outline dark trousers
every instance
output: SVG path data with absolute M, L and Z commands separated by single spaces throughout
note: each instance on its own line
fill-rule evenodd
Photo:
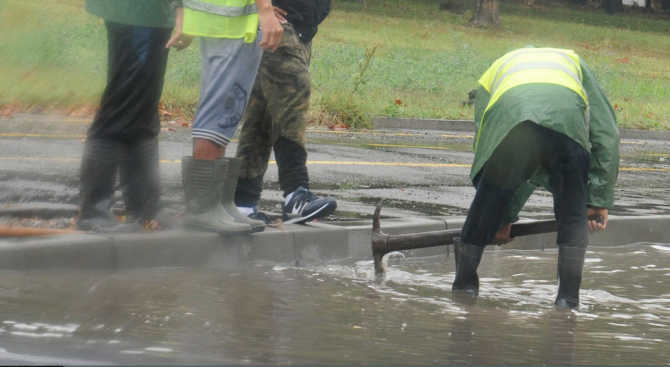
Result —
M 157 137 L 160 131 L 160 121 L 158 107 L 162 91 L 169 50 L 164 47 L 172 33 L 172 28 L 155 28 L 124 25 L 106 21 L 108 39 L 108 65 L 107 84 L 100 103 L 100 107 L 88 132 L 88 139 L 98 139 L 131 142 Z
M 590 166 L 590 154 L 578 143 L 564 135 L 526 120 L 512 129 L 497 148 L 475 179 L 476 195 L 470 207 L 462 232 L 461 241 L 466 244 L 485 246 L 491 243 L 518 188 L 529 179 L 537 169 L 542 168 L 550 173 L 550 190 L 553 195 L 555 216 L 558 223 L 558 245 L 585 248 L 588 244 L 587 204 L 587 189 Z
M 120 167 L 121 188 L 128 212 L 140 218 L 151 219 L 157 213 L 160 197 L 159 166 L 157 137 L 160 131 L 160 123 L 158 107 L 162 91 L 168 56 L 168 50 L 164 47 L 171 35 L 172 29 L 129 26 L 106 21 L 108 37 L 108 72 L 107 85 L 102 97 L 99 110 L 89 128 L 80 171 L 80 195 L 82 200 L 79 219 L 84 220 L 106 214 L 113 201 L 117 171 Z
M 309 65 L 311 53 L 311 43 L 306 43 L 301 40 L 296 30 L 290 24 L 285 24 L 280 46 L 274 53 L 267 52 L 263 54 L 260 66 L 242 123 L 236 155 L 241 161 L 241 170 L 235 195 L 235 203 L 239 206 L 249 207 L 257 205 L 261 196 L 263 179 L 273 149 L 278 168 L 279 182 L 280 188 L 286 196 L 301 186 L 309 190 L 309 177 L 306 165 L 307 155 L 305 138 L 311 90 L 311 76 L 309 72 Z

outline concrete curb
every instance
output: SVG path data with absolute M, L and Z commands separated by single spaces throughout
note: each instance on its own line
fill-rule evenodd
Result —
M 199 267 L 232 270 L 239 269 L 252 262 L 263 262 L 298 265 L 320 263 L 337 260 L 371 260 L 371 221 L 354 221 L 330 224 L 318 223 L 303 225 L 287 225 L 282 228 L 267 228 L 264 232 L 242 237 L 227 237 L 211 233 L 181 230 L 120 234 L 111 236 L 88 234 L 69 235 L 22 239 L 7 239 L 0 241 L 0 270 L 38 270 L 61 269 L 84 270 L 116 270 L 163 267 Z M 591 247 L 623 246 L 639 242 L 670 243 L 670 215 L 632 217 L 610 216 L 608 231 L 590 236 Z M 460 228 L 463 224 L 464 217 L 445 217 L 399 218 L 382 220 L 382 230 L 389 234 L 411 233 Z M 503 249 L 535 250 L 555 248 L 556 234 L 547 234 L 520 238 L 503 248 L 487 247 L 492 251 Z M 443 255 L 449 251 L 444 246 L 426 249 L 406 251 L 405 257 Z
M 395 118 L 379 117 L 372 120 L 377 129 L 399 129 L 422 130 L 448 131 L 453 132 L 475 132 L 474 125 L 474 121 L 470 120 L 449 120 L 429 119 Z M 619 129 L 620 138 L 625 139 L 663 140 L 670 141 L 670 131 L 657 131 L 624 129 Z

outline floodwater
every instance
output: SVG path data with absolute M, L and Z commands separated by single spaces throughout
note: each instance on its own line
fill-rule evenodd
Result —
M 442 257 L 411 259 L 391 255 L 386 282 L 374 282 L 372 262 L 339 262 L 298 268 L 264 263 L 249 264 L 241 272 L 227 273 L 212 270 L 171 268 L 104 273 L 80 272 L 2 272 L 0 286 L 0 364 L 343 364 L 388 365 L 539 364 L 670 365 L 670 286 L 670 244 L 638 244 L 619 248 L 590 248 L 587 254 L 582 291 L 582 305 L 579 311 L 557 310 L 552 306 L 556 291 L 556 251 L 500 251 L 486 252 L 480 268 L 481 294 L 477 300 L 456 297 L 449 292 L 454 275 L 453 260 Z

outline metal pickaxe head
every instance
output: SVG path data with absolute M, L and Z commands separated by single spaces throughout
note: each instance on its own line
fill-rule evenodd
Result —
M 380 226 L 380 213 L 385 199 L 381 199 L 376 208 L 373 219 L 372 236 L 372 248 L 376 278 L 383 278 L 385 275 L 385 269 L 382 261 L 384 255 L 388 253 L 388 239 L 389 235 L 382 232 Z

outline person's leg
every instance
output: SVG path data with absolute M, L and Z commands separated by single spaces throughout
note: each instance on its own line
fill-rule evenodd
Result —
M 158 121 L 157 110 L 155 116 L 147 115 L 145 110 L 139 107 L 135 102 L 142 97 L 144 89 L 136 87 L 143 82 L 140 70 L 141 62 L 136 49 L 136 33 L 134 27 L 106 21 L 108 40 L 108 70 L 107 85 L 101 99 L 100 108 L 87 132 L 87 138 L 81 163 L 80 182 L 81 210 L 77 220 L 77 227 L 82 230 L 126 230 L 134 228 L 122 225 L 109 211 L 114 199 L 114 187 L 118 168 L 122 153 L 122 143 L 127 137 L 128 129 L 137 126 L 139 122 L 151 120 L 153 116 Z M 160 130 L 158 125 L 156 132 Z
M 536 124 L 529 122 L 524 122 L 512 129 L 496 149 L 476 179 L 476 193 L 467 215 L 460 238 L 455 240 L 456 272 L 456 277 L 452 286 L 453 291 L 464 292 L 478 294 L 479 288 L 479 279 L 476 271 L 479 265 L 485 247 L 491 243 L 518 188 L 528 180 L 539 163 L 538 157 L 541 155 L 542 145 L 536 132 Z
M 559 246 L 558 269 L 559 286 L 557 298 L 555 304 L 560 307 L 576 308 L 579 304 L 579 292 L 581 284 L 583 267 L 589 234 L 587 220 L 587 191 L 590 167 L 590 154 L 578 143 L 566 136 L 547 129 L 545 133 L 551 142 L 550 146 L 551 152 L 548 156 L 547 163 L 550 174 L 550 185 L 554 200 L 554 210 L 558 225 L 557 245 Z
M 295 29 L 289 25 L 284 25 L 281 46 L 273 53 L 266 53 L 263 58 L 264 72 L 259 75 L 267 103 L 267 109 L 271 117 L 272 124 L 271 137 L 278 168 L 280 188 L 283 192 L 285 199 L 283 207 L 284 220 L 299 223 L 327 216 L 336 209 L 336 201 L 332 198 L 318 198 L 310 192 L 308 171 L 306 165 L 307 160 L 306 139 L 307 116 L 311 93 L 311 76 L 309 70 L 309 65 L 311 54 L 311 43 L 303 43 Z
M 132 124 L 127 125 L 123 131 L 125 153 L 120 165 L 120 180 L 127 211 L 127 220 L 143 222 L 152 220 L 156 217 L 160 204 L 160 181 L 158 140 L 157 136 L 160 130 L 160 124 L 158 107 L 162 92 L 169 51 L 165 46 L 171 35 L 171 29 L 159 28 L 133 27 L 133 48 L 136 60 L 133 74 L 132 85 L 133 105 L 132 110 L 136 112 L 130 120 Z
M 193 157 L 183 157 L 182 173 L 187 209 L 183 223 L 192 227 L 231 235 L 248 234 L 252 229 L 249 223 L 239 223 L 247 219 L 236 210 L 232 202 L 236 179 L 230 180 L 229 175 L 230 158 L 224 158 L 225 148 L 233 135 L 244 113 L 260 61 L 261 56 L 260 35 L 254 43 L 245 44 L 242 39 L 226 39 L 202 38 L 201 51 L 203 70 L 200 102 L 193 125 L 192 134 L 194 139 Z M 254 221 L 254 230 L 261 230 L 265 227 L 262 222 Z M 228 202 L 221 202 L 226 197 Z
M 265 96 L 262 86 L 261 79 L 268 71 L 265 55 L 261 63 L 241 126 L 238 145 L 235 157 L 240 160 L 240 169 L 235 196 L 235 204 L 244 215 L 258 215 L 257 206 L 261 196 L 264 175 L 267 169 L 272 150 L 272 143 L 270 135 L 271 127 L 271 118 L 267 110 Z

